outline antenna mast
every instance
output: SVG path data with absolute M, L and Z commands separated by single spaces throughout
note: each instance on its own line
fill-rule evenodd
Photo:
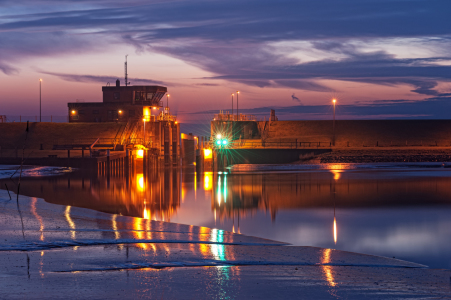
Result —
M 124 64 L 125 70 L 125 86 L 128 86 L 129 82 L 128 81 L 127 64 L 127 56 L 129 55 L 125 55 L 125 66 Z

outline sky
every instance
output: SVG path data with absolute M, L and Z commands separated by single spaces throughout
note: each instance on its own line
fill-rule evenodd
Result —
M 169 87 L 171 112 L 183 123 L 207 123 L 218 110 L 231 111 L 231 94 L 239 90 L 239 112 L 269 117 L 269 109 L 275 109 L 279 119 L 330 119 L 332 115 L 331 98 L 337 98 L 336 119 L 372 119 L 405 118 L 441 119 L 449 117 L 451 94 L 451 0 L 284 0 L 180 0 L 176 1 L 138 0 L 125 1 L 107 0 L 88 1 L 78 0 L 0 0 L 0 115 L 39 115 L 39 79 L 42 78 L 42 115 L 67 115 L 67 103 L 77 101 L 98 102 L 102 100 L 101 87 L 119 78 L 124 85 L 124 61 L 127 54 L 130 85 L 161 85 Z

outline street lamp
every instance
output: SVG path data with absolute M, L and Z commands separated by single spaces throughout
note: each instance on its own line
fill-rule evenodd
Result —
M 335 146 L 335 113 L 336 103 L 336 99 L 334 99 L 336 98 L 332 99 L 333 105 L 333 139 L 332 143 L 333 141 L 333 146 Z
M 40 96 L 39 94 L 40 100 L 40 123 L 41 121 L 41 87 L 42 79 L 39 79 L 39 92 Z
M 168 93 L 167 95 L 167 109 L 168 107 L 168 100 L 170 95 Z
M 233 99 L 234 95 L 232 92 L 231 96 L 232 102 L 232 111 L 231 114 L 233 118 Z
M 238 118 L 239 114 L 238 101 L 238 96 L 240 92 L 239 91 L 235 92 L 237 93 L 237 120 L 239 120 L 239 116 Z

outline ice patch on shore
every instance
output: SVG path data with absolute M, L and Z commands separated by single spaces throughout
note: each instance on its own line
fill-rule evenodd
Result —
M 427 268 L 427 266 L 417 265 L 418 266 L 406 265 L 378 264 L 346 263 L 315 263 L 296 261 L 289 262 L 273 261 L 233 261 L 211 260 L 203 260 L 199 261 L 190 261 L 142 262 L 127 263 L 102 267 L 84 268 L 67 270 L 53 271 L 59 273 L 86 272 L 118 271 L 125 270 L 148 269 L 149 268 L 158 269 L 180 267 L 220 267 L 243 266 L 327 266 L 366 267 L 371 268 L 375 267 L 380 268 Z
M 105 239 L 99 240 L 67 240 L 48 242 L 41 242 L 37 241 L 29 242 L 25 241 L 12 245 L 0 245 L 0 251 L 37 251 L 48 250 L 57 248 L 61 248 L 87 246 L 109 245 L 128 244 L 145 243 L 186 244 L 207 244 L 230 245 L 264 246 L 277 246 L 288 245 L 288 244 L 279 242 L 273 243 L 239 242 L 219 242 L 195 240 L 190 240 L 150 239 L 123 239 L 111 240 Z
M 23 166 L 22 177 L 32 177 L 53 176 L 60 175 L 66 173 L 71 172 L 75 169 L 71 168 L 61 167 L 39 166 Z M 19 177 L 20 173 L 20 166 L 16 165 L 0 165 L 0 179 L 3 179 L 12 177 L 14 178 Z

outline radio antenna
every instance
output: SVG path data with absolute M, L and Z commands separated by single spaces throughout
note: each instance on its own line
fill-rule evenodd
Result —
M 127 58 L 128 54 L 126 55 L 125 56 L 125 63 L 124 67 L 125 71 L 125 86 L 129 86 L 127 85 L 131 83 L 129 81 L 128 83 L 128 79 L 127 66 Z

